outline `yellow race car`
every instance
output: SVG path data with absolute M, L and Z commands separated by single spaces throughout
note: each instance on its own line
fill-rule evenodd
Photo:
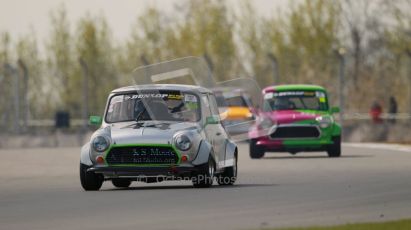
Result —
M 252 103 L 250 98 L 244 90 L 240 89 L 233 88 L 227 87 L 223 87 L 219 88 L 214 88 L 213 91 L 216 96 L 217 102 L 219 109 L 222 122 L 228 132 L 232 135 L 237 135 L 246 134 L 253 123 L 254 123 L 255 117 L 253 113 L 253 108 Z

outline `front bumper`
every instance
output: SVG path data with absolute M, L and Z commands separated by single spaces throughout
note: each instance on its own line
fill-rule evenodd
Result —
M 102 174 L 106 177 L 110 178 L 125 177 L 165 177 L 169 178 L 176 177 L 191 177 L 196 175 L 202 168 L 199 166 L 169 166 L 147 167 L 143 167 L 121 166 L 122 167 L 114 166 L 93 166 L 86 171 L 93 172 Z
M 262 147 L 265 151 L 278 152 L 286 152 L 309 151 L 325 151 L 327 148 L 327 146 L 333 143 L 329 138 L 313 139 L 304 139 L 294 140 L 290 139 L 276 140 L 270 139 L 266 136 L 255 139 L 256 146 Z
M 268 152 L 289 152 L 312 151 L 325 151 L 329 145 L 333 144 L 332 135 L 333 127 L 331 126 L 327 128 L 320 128 L 317 126 L 310 124 L 288 124 L 284 125 L 281 125 L 276 128 L 280 127 L 286 131 L 289 127 L 289 133 L 282 138 L 273 138 L 270 133 L 272 129 L 261 131 L 258 127 L 254 127 L 250 130 L 249 135 L 250 139 L 255 143 L 255 145 L 263 149 Z M 300 130 L 294 130 L 295 127 L 314 128 L 318 129 L 318 134 L 315 135 L 311 134 L 304 138 L 305 133 L 299 133 Z
M 312 151 L 322 151 L 326 150 L 329 145 L 333 143 L 331 137 L 331 133 L 327 130 L 321 130 L 320 136 L 317 138 L 292 138 L 274 139 L 267 135 L 259 136 L 252 138 L 256 145 L 268 152 L 289 152 Z

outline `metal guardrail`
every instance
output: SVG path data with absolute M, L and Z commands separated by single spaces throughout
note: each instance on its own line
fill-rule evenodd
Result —
M 380 117 L 382 119 L 388 119 L 403 120 L 407 120 L 411 119 L 411 114 L 407 113 L 399 113 L 395 114 L 387 113 L 382 113 Z M 349 114 L 344 114 L 343 119 L 346 120 L 370 120 L 372 119 L 369 113 L 347 113 Z
M 27 125 L 30 127 L 48 127 L 55 126 L 55 120 L 53 119 L 43 119 L 39 120 L 28 120 Z M 79 126 L 84 126 L 85 122 L 89 123 L 88 122 L 88 120 L 86 121 L 82 119 L 71 119 L 70 122 L 70 126 L 74 126 L 75 127 Z M 22 125 L 22 122 L 19 123 Z
M 55 120 L 51 119 L 40 119 L 38 120 L 28 120 L 28 123 L 27 123 L 29 127 L 50 127 L 55 125 Z M 384 113 L 379 117 L 382 119 L 386 119 L 407 120 L 411 120 L 411 114 L 407 113 L 398 113 L 396 114 Z M 371 116 L 367 113 L 350 113 L 348 114 L 344 114 L 343 119 L 346 120 L 372 120 Z M 82 119 L 71 119 L 70 121 L 70 125 L 74 127 L 79 127 L 84 125 L 86 121 Z M 24 123 L 20 122 L 21 126 Z

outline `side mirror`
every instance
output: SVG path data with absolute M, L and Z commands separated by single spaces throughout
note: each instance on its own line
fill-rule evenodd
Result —
M 339 113 L 340 112 L 340 108 L 338 107 L 332 107 L 331 109 L 331 113 Z
M 102 124 L 102 117 L 100 116 L 90 116 L 89 121 L 89 123 L 93 125 L 97 125 L 97 126 Z
M 220 120 L 218 117 L 219 116 L 210 116 L 206 118 L 206 124 L 218 124 Z

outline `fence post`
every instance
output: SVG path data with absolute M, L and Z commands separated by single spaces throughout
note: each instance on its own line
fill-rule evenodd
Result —
M 23 85 L 24 95 L 24 104 L 23 125 L 25 132 L 28 128 L 28 123 L 29 111 L 28 92 L 28 80 L 29 76 L 27 67 L 24 62 L 20 59 L 19 58 L 18 63 L 19 67 L 22 69 L 23 73 L 23 81 L 24 87 Z
M 408 66 L 408 70 L 407 72 L 409 84 L 411 85 L 411 50 L 409 49 L 407 49 L 406 52 L 407 55 L 409 60 L 408 61 L 409 64 L 406 66 Z M 408 111 L 411 115 L 411 87 L 408 88 L 409 94 L 408 100 L 409 100 L 408 104 L 409 106 Z
M 151 64 L 149 62 L 147 59 L 144 54 L 140 56 L 140 59 L 143 64 L 144 65 L 146 66 Z
M 14 91 L 14 130 L 16 134 L 19 134 L 20 132 L 20 126 L 19 121 L 20 123 L 20 103 L 19 96 L 20 92 L 19 87 L 19 80 L 17 70 L 13 66 L 8 63 L 7 62 L 4 66 L 13 79 Z
M 342 47 L 338 49 L 337 53 L 339 60 L 339 91 L 338 89 L 339 95 L 339 104 L 340 110 L 339 117 L 341 126 L 343 127 L 344 120 L 345 104 L 345 97 L 344 93 L 345 83 L 345 55 L 346 51 L 344 47 L 343 49 Z
M 83 82 L 82 86 L 83 102 L 82 114 L 83 122 L 83 132 L 85 133 L 87 131 L 88 127 L 89 100 L 88 99 L 88 74 L 89 76 L 88 66 L 86 62 L 80 56 L 79 60 L 83 73 Z
M 0 111 L 2 114 L 0 116 L 0 127 L 4 127 L 3 126 L 7 128 L 5 125 L 7 123 L 6 120 L 7 109 L 5 109 L 6 105 L 1 105 L 0 107 Z M 5 75 L 6 74 L 2 71 L 0 71 L 0 86 L 4 85 L 3 84 L 3 82 Z M 0 87 L 1 90 L 3 90 L 3 87 Z M 3 95 L 4 97 L 4 93 L 3 91 Z M 4 108 L 1 107 L 5 106 L 4 107 Z M 1 68 L 0 70 L 2 70 Z M 6 110 L 3 110 L 4 109 Z
M 207 87 L 215 87 L 215 82 L 218 80 L 213 78 L 214 76 L 214 64 L 211 58 L 208 54 L 209 53 L 205 53 L 203 56 L 204 59 L 208 67 L 210 72 L 208 74 L 210 83 L 209 81 L 209 83 Z
M 279 76 L 280 78 L 279 74 L 278 65 L 278 61 L 276 57 L 273 53 L 268 53 L 267 55 L 270 60 L 272 65 L 273 75 L 274 84 L 278 84 L 279 82 Z

